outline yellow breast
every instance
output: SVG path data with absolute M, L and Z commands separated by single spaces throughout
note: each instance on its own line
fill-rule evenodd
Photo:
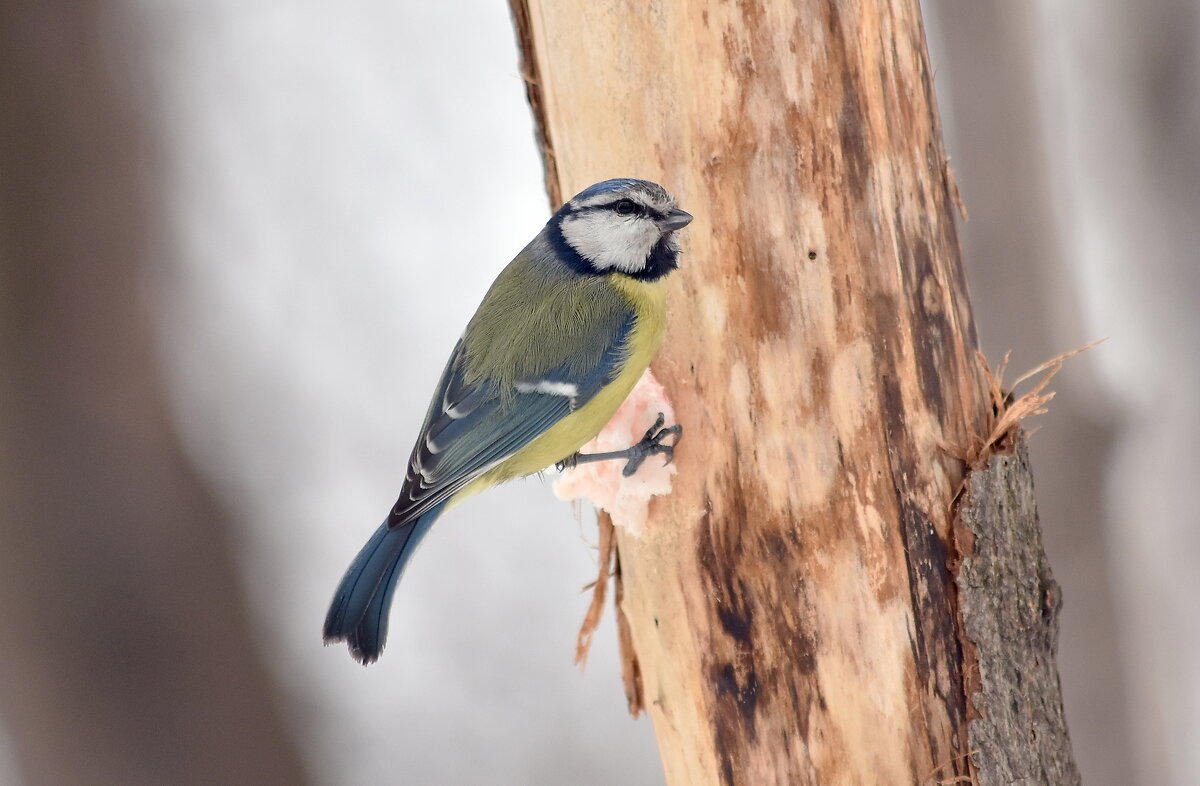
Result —
M 578 410 L 567 415 L 523 449 L 467 486 L 455 497 L 455 502 L 486 487 L 542 470 L 573 453 L 597 435 L 624 401 L 661 346 L 666 324 L 666 290 L 663 280 L 651 282 L 639 281 L 619 273 L 612 273 L 607 276 L 609 283 L 632 305 L 637 317 L 628 339 L 629 355 L 617 377 Z

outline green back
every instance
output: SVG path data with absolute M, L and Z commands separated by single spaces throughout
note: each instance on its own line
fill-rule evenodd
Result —
M 517 257 L 496 279 L 468 326 L 462 340 L 468 361 L 468 383 L 491 378 L 503 392 L 511 391 L 517 380 L 538 380 L 546 371 L 564 366 L 574 375 L 583 375 L 596 368 L 632 314 L 632 305 L 601 276 L 580 276 L 548 260 L 538 260 L 526 251 Z

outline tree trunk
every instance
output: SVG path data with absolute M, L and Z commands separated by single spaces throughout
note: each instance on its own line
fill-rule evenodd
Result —
M 1074 777 L 1052 658 L 1053 633 L 1001 641 L 1005 664 L 1036 660 L 1049 670 L 1037 687 L 1054 733 L 994 717 L 1001 698 L 1026 706 L 1020 672 L 992 669 L 992 649 L 976 646 L 956 588 L 963 559 L 982 560 L 1006 576 L 1050 588 L 1048 573 L 1022 573 L 1043 561 L 1013 562 L 960 548 L 955 536 L 960 488 L 984 524 L 1009 526 L 964 480 L 963 456 L 976 449 L 991 421 L 954 223 L 955 187 L 944 156 L 917 1 L 845 3 L 787 2 L 645 6 L 637 3 L 572 4 L 513 0 L 553 201 L 599 179 L 627 175 L 658 180 L 698 219 L 686 232 L 684 266 L 672 279 L 671 325 L 655 367 L 686 430 L 674 493 L 657 502 L 644 538 L 617 531 L 623 598 L 646 707 L 653 718 L 669 783 L 754 783 L 998 783 L 1014 771 L 1040 783 L 1070 783 Z M 1027 473 L 1016 486 L 1024 511 L 1033 511 Z M 996 732 L 974 733 L 984 708 Z M 1019 750 L 1032 746 L 1040 766 L 1025 765 Z M 997 612 L 984 601 L 969 611 L 989 619 Z

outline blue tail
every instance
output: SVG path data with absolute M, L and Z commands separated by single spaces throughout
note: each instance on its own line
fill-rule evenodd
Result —
M 353 658 L 365 665 L 376 661 L 382 652 L 387 637 L 388 613 L 396 586 L 408 560 L 415 551 L 416 547 L 441 512 L 441 505 L 414 520 L 391 530 L 385 520 L 355 558 L 339 585 L 325 620 L 323 636 L 326 644 L 345 640 Z

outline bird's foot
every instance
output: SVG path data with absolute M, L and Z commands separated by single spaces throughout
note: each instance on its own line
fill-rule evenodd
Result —
M 673 460 L 674 449 L 681 438 L 683 428 L 678 424 L 664 428 L 665 416 L 659 413 L 654 425 L 648 429 L 640 442 L 624 450 L 601 453 L 587 454 L 575 453 L 558 462 L 555 467 L 561 471 L 575 467 L 579 464 L 604 460 L 625 459 L 627 463 L 621 472 L 626 477 L 633 475 L 647 458 L 654 455 L 666 455 L 666 464 L 670 464 Z M 663 442 L 671 434 L 676 438 L 670 443 Z
M 638 443 L 627 450 L 629 458 L 622 472 L 623 476 L 627 477 L 633 475 L 647 458 L 653 455 L 664 455 L 666 459 L 664 466 L 669 465 L 673 460 L 675 447 L 681 439 L 682 433 L 682 426 L 677 424 L 664 428 L 665 420 L 663 413 L 659 413 L 653 426 L 645 432 L 643 439 Z M 663 442 L 667 437 L 672 435 L 676 437 L 670 444 Z

